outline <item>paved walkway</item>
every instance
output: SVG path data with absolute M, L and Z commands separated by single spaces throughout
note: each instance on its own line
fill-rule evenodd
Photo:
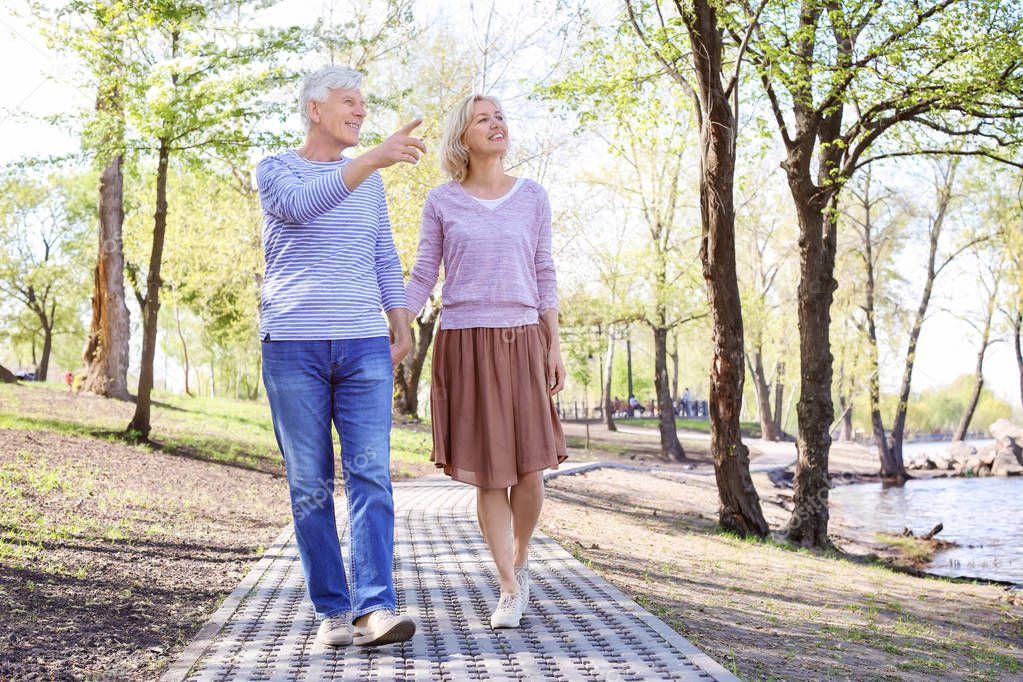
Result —
M 163 680 L 540 680 L 738 680 L 734 676 L 614 587 L 583 566 L 549 537 L 538 532 L 531 550 L 531 601 L 520 629 L 491 631 L 488 617 L 498 595 L 496 576 L 477 528 L 474 489 L 439 476 L 396 484 L 395 583 L 399 609 L 410 614 L 418 624 L 417 634 L 407 643 L 376 648 L 330 648 L 315 643 L 316 621 L 306 590 L 290 524 L 167 672 Z M 593 468 L 594 464 L 574 466 L 568 471 Z

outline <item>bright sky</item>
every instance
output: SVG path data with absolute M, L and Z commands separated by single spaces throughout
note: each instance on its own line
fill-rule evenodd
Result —
M 29 155 L 61 154 L 77 149 L 77 139 L 65 131 L 34 119 L 41 116 L 92 106 L 92 93 L 77 90 L 66 82 L 56 82 L 50 77 L 68 72 L 67 66 L 50 50 L 29 22 L 3 12 L 0 16 L 0 63 L 5 64 L 3 86 L 0 90 L 0 164 Z M 919 349 L 914 388 L 945 385 L 960 375 L 972 372 L 976 355 L 976 332 L 950 312 L 936 311 L 926 324 Z M 1010 344 L 1002 342 L 994 345 L 989 351 L 985 367 L 985 384 L 1018 409 L 1019 399 L 1018 375 Z M 980 294 L 968 271 L 938 282 L 936 304 L 954 311 L 980 308 Z M 415 4 L 420 18 L 443 18 L 463 32 L 471 31 L 469 1 L 460 10 L 438 0 L 429 0 Z M 297 16 L 313 18 L 323 5 L 293 0 L 285 0 L 272 14 L 292 20 Z M 894 388 L 900 368 L 889 365 L 884 378 L 888 389 Z M 521 58 L 537 60 L 535 53 Z M 526 68 L 538 68 L 527 62 Z M 505 9 L 509 3 L 498 3 Z M 441 15 L 439 7 L 447 7 Z

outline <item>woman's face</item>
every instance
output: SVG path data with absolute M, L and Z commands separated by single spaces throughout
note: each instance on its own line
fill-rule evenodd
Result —
M 508 129 L 502 112 L 492 102 L 486 99 L 475 102 L 469 126 L 463 137 L 463 143 L 470 153 L 479 154 L 497 154 L 503 156 L 508 150 Z

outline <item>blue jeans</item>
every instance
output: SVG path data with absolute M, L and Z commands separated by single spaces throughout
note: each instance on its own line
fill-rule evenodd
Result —
M 297 543 L 310 599 L 320 617 L 351 613 L 352 619 L 375 610 L 395 607 L 392 571 L 394 516 L 389 467 L 389 449 L 393 376 L 388 337 L 326 341 L 262 341 L 263 378 L 269 400 L 276 438 L 285 462 Z M 335 471 L 331 422 L 340 435 L 342 468 L 349 519 L 349 553 L 351 573 L 347 581 L 336 525 L 333 496 Z

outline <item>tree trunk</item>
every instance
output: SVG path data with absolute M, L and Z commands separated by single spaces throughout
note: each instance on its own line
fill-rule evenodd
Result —
M 839 374 L 837 395 L 839 403 L 841 428 L 838 440 L 847 442 L 852 440 L 852 390 L 845 371 L 845 363 L 843 359 L 839 366 Z
M 144 441 L 148 440 L 151 429 L 151 396 L 154 378 L 154 364 L 158 326 L 159 295 L 162 284 L 160 273 L 166 228 L 168 208 L 166 191 L 170 150 L 170 141 L 161 137 L 159 149 L 153 236 L 144 306 L 142 311 L 143 333 L 142 356 L 141 360 L 135 413 L 127 428 L 128 432 L 134 432 Z
M 794 507 L 785 531 L 788 540 L 806 547 L 831 547 L 828 536 L 830 475 L 828 464 L 834 408 L 832 400 L 833 359 L 830 341 L 830 309 L 837 284 L 834 277 L 838 221 L 838 194 L 844 180 L 840 173 L 844 145 L 839 143 L 844 107 L 841 100 L 821 114 L 808 105 L 814 97 L 809 76 L 796 84 L 793 94 L 794 137 L 786 142 L 786 160 L 782 163 L 794 203 L 799 227 L 800 275 L 797 291 L 797 306 L 800 341 L 800 391 L 797 406 L 798 438 L 793 497 Z M 799 20 L 800 29 L 793 46 L 801 69 L 812 70 L 817 41 L 816 26 L 825 5 L 807 0 L 801 4 Z M 853 32 L 835 33 L 840 63 L 850 64 L 853 57 Z M 811 165 L 815 159 L 817 163 L 815 184 Z
M 998 282 L 996 277 L 993 284 L 991 292 L 987 303 L 986 316 L 981 338 L 981 343 L 978 351 L 974 379 L 974 387 L 969 401 L 953 438 L 957 441 L 965 439 L 980 397 L 984 383 L 983 372 L 983 363 L 990 340 L 991 327 L 997 300 Z
M 939 272 L 951 259 L 947 259 L 940 267 L 936 265 L 937 253 L 944 222 L 951 197 L 958 160 L 954 159 L 949 162 L 948 170 L 938 190 L 938 199 L 937 212 L 931 221 L 929 232 L 929 249 L 926 279 L 909 337 L 899 396 L 891 431 L 889 469 L 882 468 L 881 476 L 887 481 L 902 484 L 911 477 L 905 471 L 902 450 L 917 348 L 919 339 L 929 306 L 935 280 Z
M 673 336 L 673 349 L 669 356 L 672 362 L 672 374 L 671 395 L 673 402 L 677 402 L 679 397 L 678 387 L 679 371 L 679 360 L 678 339 L 678 335 L 676 332 Z
M 604 367 L 603 394 L 603 402 L 604 422 L 608 431 L 617 431 L 617 427 L 614 420 L 614 409 L 612 395 L 613 364 L 615 345 L 614 327 L 609 327 L 607 331 L 607 348 Z
M 841 394 L 839 394 L 839 405 L 841 412 L 841 429 L 839 439 L 844 442 L 851 442 L 853 439 L 853 410 L 852 397 Z
M 886 481 L 897 482 L 906 473 L 886 432 L 880 409 L 880 369 L 878 340 L 876 322 L 876 273 L 873 238 L 873 227 L 870 198 L 870 176 L 868 172 L 866 179 L 863 202 L 864 211 L 863 236 L 863 256 L 865 267 L 865 299 L 864 308 L 867 324 L 868 352 L 870 376 L 868 385 L 871 425 L 873 435 L 879 458 L 881 475 Z
M 411 418 L 418 419 L 418 387 L 426 357 L 433 339 L 439 312 L 439 306 L 433 306 L 425 317 L 417 317 L 415 321 L 417 329 L 412 330 L 413 340 L 413 351 L 398 366 L 395 371 L 395 408 L 398 413 Z
M 127 385 L 130 327 L 124 287 L 124 262 L 122 230 L 124 216 L 123 205 L 123 190 L 122 155 L 116 155 L 100 175 L 99 196 L 99 245 L 94 277 L 90 330 L 83 353 L 86 375 L 82 385 L 84 391 L 107 397 L 125 400 L 130 399 Z
M 780 436 L 784 433 L 782 426 L 782 410 L 784 402 L 784 372 L 785 366 L 782 361 L 776 362 L 774 377 L 774 420 L 776 433 Z
M 753 350 L 750 368 L 758 403 L 758 415 L 761 426 L 761 437 L 765 440 L 774 442 L 779 440 L 771 410 L 771 400 L 770 387 L 766 380 L 763 364 L 761 348 L 757 347 Z
M 249 397 L 250 399 L 255 400 L 259 398 L 259 392 L 261 383 L 262 369 L 262 359 L 261 354 L 257 354 L 256 357 L 257 367 L 250 390 Z
M 51 302 L 49 310 L 47 310 L 47 301 L 49 297 L 49 288 L 47 287 L 41 297 L 37 296 L 35 288 L 30 285 L 27 291 L 27 302 L 29 307 L 36 315 L 40 323 L 39 331 L 43 333 L 43 347 L 37 363 L 36 358 L 35 337 L 33 333 L 32 348 L 32 357 L 35 370 L 35 380 L 42 382 L 47 380 L 48 368 L 52 347 L 52 332 L 54 324 L 55 302 Z
M 711 447 L 720 502 L 719 521 L 722 526 L 741 535 L 766 536 L 769 531 L 749 470 L 748 450 L 741 440 L 739 422 L 744 374 L 743 326 L 735 262 L 735 235 L 733 195 L 736 133 L 734 116 L 722 85 L 722 42 L 715 9 L 707 0 L 694 0 L 692 10 L 683 16 L 690 39 L 699 95 L 700 160 L 700 198 L 702 233 L 700 252 L 713 320 L 713 357 L 710 370 L 710 403 Z
M 823 207 L 815 205 L 799 181 L 790 179 L 796 199 L 800 230 L 800 279 L 797 290 L 798 300 L 797 304 L 800 341 L 800 396 L 797 406 L 799 433 L 797 444 L 798 453 L 793 495 L 794 509 L 786 530 L 787 539 L 807 547 L 825 547 L 830 545 L 827 532 L 829 518 L 828 499 L 830 484 L 828 458 L 831 441 L 830 429 L 834 416 L 831 394 L 833 357 L 830 350 L 830 307 L 836 283 L 833 277 L 835 220 L 830 217 L 826 234 Z
M 17 377 L 11 371 L 4 367 L 5 366 L 0 365 L 0 383 L 17 383 Z
M 184 388 L 185 394 L 191 397 L 192 395 L 189 382 L 190 378 L 190 365 L 187 344 L 186 340 L 181 328 L 179 306 L 176 299 L 174 307 L 176 328 L 183 354 L 184 374 Z
M 53 324 L 51 316 L 48 325 L 44 320 L 43 333 L 43 345 L 40 362 L 36 371 L 36 381 L 43 382 L 47 380 L 49 363 L 52 350 L 53 332 L 52 330 Z
M 631 342 L 631 329 L 627 331 L 626 341 L 627 361 L 627 386 L 628 398 L 630 398 L 634 395 L 632 363 Z M 630 405 L 629 412 L 630 416 L 632 416 L 632 410 Z
M 1020 386 L 1020 399 L 1021 407 L 1023 407 L 1023 343 L 1021 343 L 1021 335 L 1023 335 L 1023 310 L 1018 310 L 1015 319 L 1013 322 L 1013 331 L 1014 347 Z
M 657 396 L 659 414 L 658 423 L 660 434 L 662 458 L 675 461 L 685 461 L 687 458 L 678 437 L 667 372 L 667 339 L 668 329 L 661 327 L 653 328 L 654 338 L 655 372 L 655 388 Z

